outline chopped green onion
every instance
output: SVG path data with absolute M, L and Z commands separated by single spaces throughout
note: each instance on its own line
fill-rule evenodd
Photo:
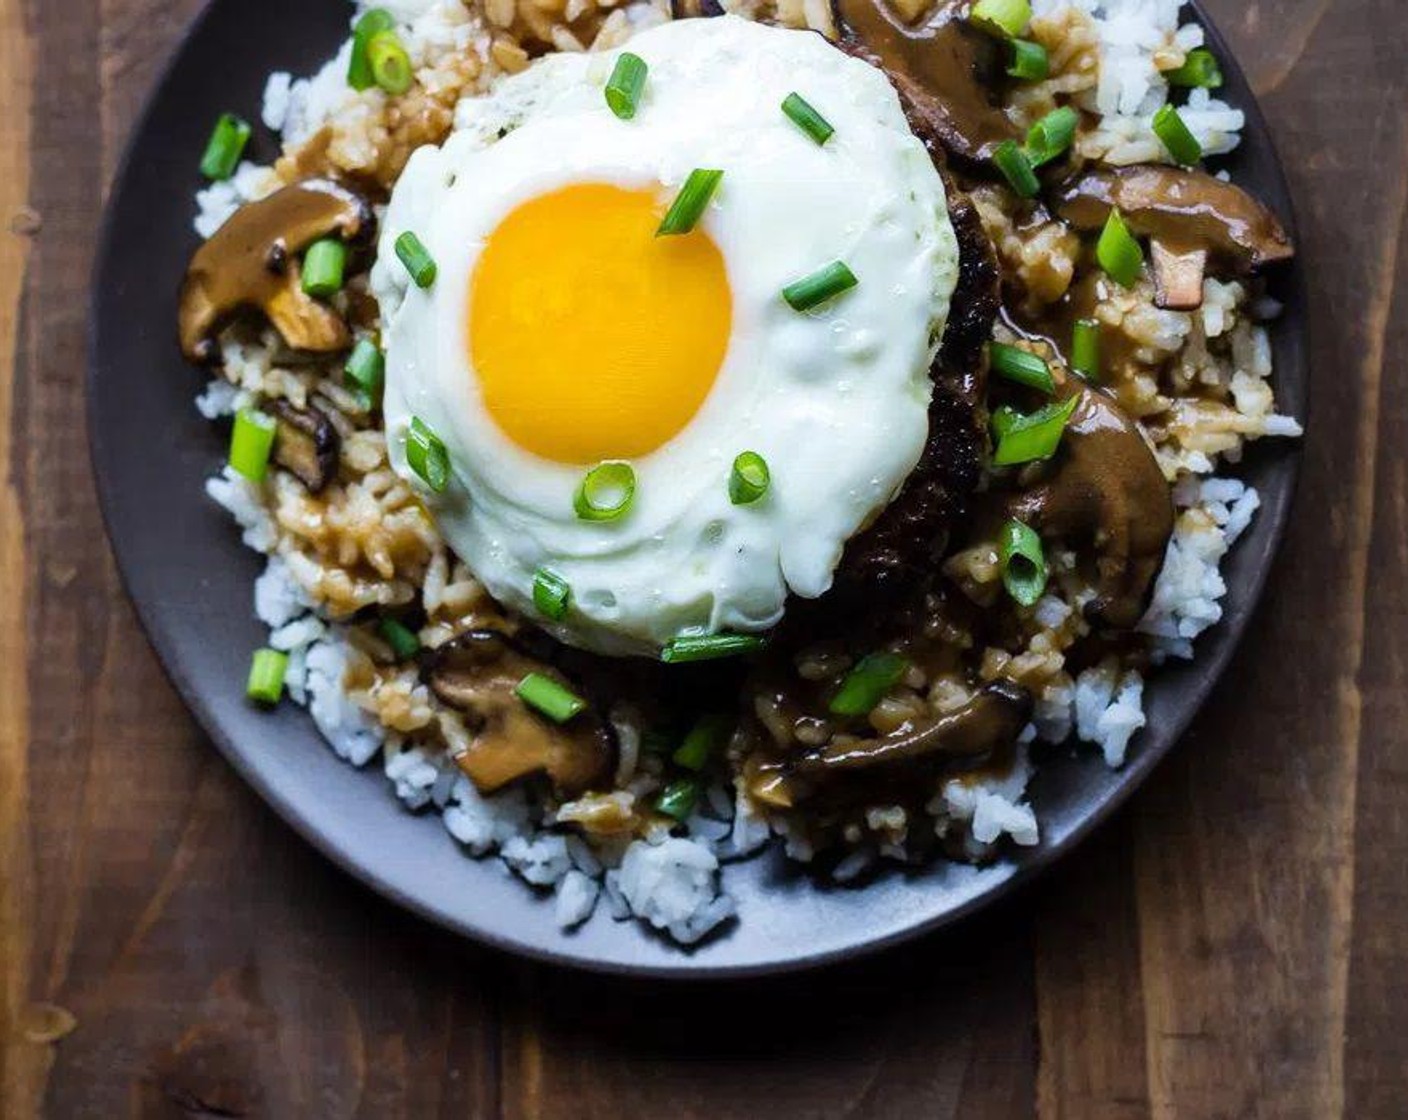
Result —
M 697 772 L 703 769 L 709 761 L 726 743 L 733 727 L 733 722 L 727 715 L 705 715 L 690 730 L 677 750 L 672 755 L 674 763 L 684 769 Z
M 695 168 L 689 175 L 656 231 L 657 236 L 686 234 L 692 231 L 703 214 L 723 175 L 723 170 Z
M 438 270 L 435 260 L 415 233 L 407 230 L 399 236 L 394 244 L 396 253 L 417 286 L 423 289 L 428 288 L 435 282 Z
M 610 109 L 619 119 L 628 120 L 634 118 L 648 73 L 648 66 L 642 58 L 630 52 L 622 52 L 618 57 L 604 90 L 605 99 Z
M 1030 414 L 1019 414 L 1008 419 L 1000 435 L 993 460 L 995 466 L 1010 466 L 1049 458 L 1058 448 L 1067 423 L 1079 400 L 1079 395 L 1073 395 L 1064 402 L 1053 402 Z
M 398 660 L 405 661 L 415 657 L 422 646 L 415 632 L 397 619 L 387 617 L 380 621 L 378 629 L 381 636 L 391 648 Z
M 634 499 L 636 481 L 634 471 L 629 463 L 621 461 L 606 461 L 592 468 L 586 473 L 574 496 L 574 509 L 578 519 L 601 522 L 617 520 L 628 511 Z
M 288 654 L 264 647 L 253 654 L 247 682 L 247 697 L 259 703 L 273 705 L 279 701 L 282 695 L 288 663 Z
M 303 292 L 325 300 L 340 291 L 343 284 L 347 252 L 345 244 L 336 238 L 326 238 L 314 242 L 305 252 L 301 282 Z
M 830 713 L 846 717 L 866 716 L 904 676 L 909 668 L 909 662 L 903 657 L 887 651 L 867 655 L 849 671 L 829 705 Z
M 1104 271 L 1122 287 L 1131 288 L 1137 282 L 1144 263 L 1143 253 L 1138 242 L 1130 233 L 1117 209 L 1112 208 L 1097 245 L 1097 258 Z
M 553 621 L 561 621 L 567 614 L 571 598 L 571 588 L 560 576 L 548 569 L 540 567 L 535 571 L 533 589 L 533 600 L 536 607 L 543 616 Z
M 661 654 L 661 660 L 669 664 L 675 664 L 718 659 L 755 652 L 765 647 L 765 640 L 755 635 L 722 633 L 711 635 L 687 635 L 671 639 L 664 647 Z
M 377 86 L 387 93 L 393 95 L 403 94 L 411 87 L 414 77 L 414 71 L 407 51 L 395 31 L 385 30 L 372 36 L 367 45 L 367 57 Z
M 1163 76 L 1170 85 L 1178 87 L 1215 89 L 1221 87 L 1224 79 L 1216 58 L 1208 49 L 1198 48 L 1188 52 L 1182 67 L 1166 72 Z
M 406 437 L 405 450 L 407 461 L 414 472 L 436 493 L 443 493 L 447 487 L 450 474 L 450 464 L 448 452 L 443 442 L 434 431 L 418 417 L 412 417 Z
M 385 9 L 375 8 L 366 12 L 354 25 L 353 42 L 347 77 L 348 84 L 353 90 L 362 91 L 370 88 L 377 83 L 369 58 L 368 50 L 371 39 L 377 34 L 391 30 L 395 25 L 394 17 Z
M 992 341 L 989 346 L 992 370 L 1005 379 L 1042 391 L 1050 396 L 1055 390 L 1054 380 L 1048 363 L 1037 355 L 1017 347 Z
M 1032 125 L 1026 137 L 1025 153 L 1033 166 L 1040 166 L 1061 156 L 1071 147 L 1079 120 L 1079 113 L 1072 107 L 1064 106 L 1047 114 Z
M 770 485 L 770 472 L 767 464 L 763 457 L 752 451 L 746 451 L 735 457 L 729 483 L 729 496 L 733 505 L 746 505 L 756 502 L 766 494 Z
M 990 419 L 994 434 L 999 440 L 1022 418 L 1022 414 L 1010 406 L 1004 405 L 992 412 Z
M 1041 81 L 1047 78 L 1050 72 L 1049 56 L 1045 47 L 1035 41 L 1020 39 L 1012 39 L 1010 43 L 1012 58 L 1006 72 L 1011 76 L 1023 81 Z
M 370 338 L 364 337 L 357 342 L 350 355 L 344 368 L 344 376 L 362 395 L 369 409 L 380 404 L 384 380 L 385 358 L 379 347 Z
M 1032 17 L 1031 0 L 979 0 L 973 5 L 969 20 L 1006 38 L 1016 38 L 1025 31 Z
M 1014 140 L 1006 140 L 997 146 L 992 155 L 993 161 L 1012 187 L 1021 197 L 1028 198 L 1036 196 L 1040 190 L 1040 182 L 1036 176 L 1032 161 Z
M 556 723 L 566 723 L 586 707 L 586 701 L 552 678 L 540 673 L 528 673 L 516 687 L 515 693 L 523 702 Z
M 273 417 L 259 410 L 245 408 L 237 413 L 234 421 L 228 459 L 229 465 L 240 474 L 252 482 L 261 482 L 265 476 L 277 429 L 277 423 Z
M 999 558 L 1004 586 L 1015 601 L 1026 608 L 1034 605 L 1044 592 L 1048 578 L 1048 570 L 1040 537 L 1032 528 L 1017 520 L 1008 520 L 1003 527 L 999 541 Z
M 657 798 L 655 806 L 658 811 L 682 823 L 690 816 L 698 800 L 700 792 L 700 784 L 695 778 L 685 778 L 673 782 L 663 790 Z
M 251 134 L 251 126 L 245 121 L 232 113 L 224 113 L 219 117 L 210 137 L 200 164 L 200 170 L 208 179 L 223 180 L 230 178 L 236 169 Z
M 783 288 L 782 297 L 794 311 L 803 312 L 810 310 L 857 285 L 858 279 L 842 261 L 835 261 Z
M 791 92 L 781 103 L 781 111 L 817 144 L 822 146 L 834 133 L 834 128 L 812 105 L 795 92 Z
M 1153 118 L 1152 127 L 1162 144 L 1177 163 L 1188 166 L 1196 165 L 1203 157 L 1202 147 L 1174 106 L 1166 104 L 1157 111 Z
M 1074 325 L 1071 349 L 1071 366 L 1079 374 L 1090 381 L 1098 381 L 1101 373 L 1100 353 L 1101 347 L 1101 329 L 1098 321 L 1091 319 L 1083 319 L 1077 321 Z

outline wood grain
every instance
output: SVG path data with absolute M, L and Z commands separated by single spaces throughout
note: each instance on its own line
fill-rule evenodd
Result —
M 1403 1116 L 1408 1092 L 1408 372 L 1408 310 L 1398 282 L 1408 268 L 1408 16 L 1400 0 L 1208 0 L 1263 98 L 1300 208 L 1313 299 L 1314 417 L 1294 526 L 1251 635 L 1213 704 L 1128 811 L 1036 888 L 960 929 L 877 959 L 811 976 L 717 987 L 664 986 L 563 974 L 480 951 L 406 916 L 337 873 L 276 820 L 219 760 L 175 698 L 137 631 L 102 541 L 81 425 L 85 289 L 102 194 L 144 89 L 198 0 L 0 0 L 0 589 L 0 1115 L 358 1117 L 947 1117 L 1144 1118 Z

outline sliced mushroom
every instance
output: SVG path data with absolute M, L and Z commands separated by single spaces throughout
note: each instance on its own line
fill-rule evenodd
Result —
M 936 141 L 951 153 L 971 161 L 987 159 L 997 145 L 1020 134 L 999 105 L 1002 69 L 999 43 L 967 22 L 965 0 L 943 0 L 916 20 L 906 21 L 887 0 L 832 0 L 842 49 L 882 69 L 896 88 L 912 128 L 923 139 Z
M 338 431 L 326 414 L 314 404 L 300 409 L 286 400 L 274 400 L 265 405 L 265 410 L 277 420 L 273 457 L 277 464 L 292 472 L 313 494 L 320 491 L 336 476 L 341 440 Z
M 362 197 L 329 180 L 313 179 L 291 185 L 264 199 L 241 206 L 193 256 L 182 287 L 179 314 L 179 334 L 183 352 L 193 361 L 212 361 L 219 355 L 215 335 L 236 313 L 261 310 L 293 349 L 329 353 L 349 346 L 350 329 L 333 308 L 302 291 L 300 252 L 316 240 L 334 236 L 349 241 L 367 235 L 373 220 L 370 206 Z
M 554 676 L 552 670 L 526 656 L 508 636 L 492 629 L 467 632 L 424 654 L 422 677 L 440 701 L 470 716 L 476 722 L 474 738 L 468 750 L 455 760 L 481 793 L 490 793 L 534 773 L 545 773 L 561 796 L 571 799 L 608 782 L 615 766 L 615 744 L 610 725 L 589 708 L 564 724 L 556 724 L 530 710 L 516 694 L 517 685 L 531 672 Z
M 1174 512 L 1169 486 L 1152 451 L 1138 427 L 1107 394 L 1076 379 L 1063 378 L 1057 392 L 1064 401 L 1074 392 L 1080 397 L 1065 430 L 1061 445 L 1045 480 L 1015 495 L 1007 502 L 1007 515 L 1032 526 L 1045 537 L 1094 546 L 1097 596 L 1086 608 L 1087 616 L 1112 628 L 1129 629 L 1136 625 L 1145 612 L 1173 530 Z
M 1157 239 L 1151 242 L 1151 259 L 1155 288 L 1155 304 L 1164 309 L 1190 311 L 1201 307 L 1203 300 L 1203 286 L 1209 253 L 1204 247 L 1181 251 Z
M 1138 165 L 1090 171 L 1062 186 L 1055 204 L 1058 215 L 1078 228 L 1091 231 L 1103 227 L 1112 208 L 1118 209 L 1130 230 L 1152 241 L 1156 276 L 1163 294 L 1160 306 L 1189 309 L 1202 305 L 1201 269 L 1210 257 L 1241 274 L 1294 257 L 1294 247 L 1275 214 L 1239 187 L 1199 171 L 1159 165 Z
M 895 734 L 865 740 L 832 744 L 799 757 L 792 765 L 798 773 L 815 775 L 891 766 L 937 755 L 956 757 L 978 757 L 1011 745 L 1029 720 L 1034 702 L 1027 690 L 1004 680 L 987 685 L 961 708 L 903 728 Z

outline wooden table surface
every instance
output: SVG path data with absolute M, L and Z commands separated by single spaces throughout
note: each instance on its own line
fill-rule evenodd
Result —
M 957 930 L 856 965 L 779 981 L 685 987 L 576 976 L 494 955 L 403 914 L 325 863 L 235 777 L 180 705 L 136 627 L 105 544 L 89 471 L 82 412 L 86 284 L 104 190 L 145 88 L 200 0 L 0 0 L 0 1115 L 356 1117 L 1024 1117 L 1401 1117 L 1408 1113 L 1408 361 L 1408 240 L 1408 10 L 1401 0 L 1207 0 L 1250 73 L 1280 144 L 1299 209 L 1312 298 L 1314 414 L 1295 519 L 1251 634 L 1208 711 L 1122 815 L 1032 890 Z

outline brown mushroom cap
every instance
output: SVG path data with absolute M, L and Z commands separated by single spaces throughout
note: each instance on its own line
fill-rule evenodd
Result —
M 1156 240 L 1177 254 L 1202 249 L 1242 273 L 1294 256 L 1294 246 L 1274 213 L 1240 188 L 1200 171 L 1158 165 L 1138 165 L 1129 167 L 1100 169 L 1083 174 L 1058 189 L 1055 208 L 1060 217 L 1080 229 L 1091 230 L 1103 227 L 1112 207 L 1119 210 L 1128 227 L 1135 233 Z
M 179 313 L 179 334 L 183 353 L 193 361 L 209 361 L 216 357 L 215 333 L 232 317 L 243 310 L 262 310 L 291 348 L 315 352 L 335 352 L 350 345 L 350 330 L 335 310 L 302 291 L 300 252 L 316 240 L 335 236 L 348 241 L 365 235 L 373 221 L 370 206 L 360 196 L 329 180 L 313 179 L 288 186 L 264 199 L 241 206 L 192 257 L 182 288 Z
M 265 411 L 274 416 L 277 425 L 273 456 L 276 463 L 293 473 L 313 494 L 321 491 L 336 476 L 341 438 L 336 428 L 324 412 L 313 404 L 300 408 L 285 400 L 275 399 L 264 405 Z
M 998 144 L 1021 135 L 997 102 L 1001 73 L 999 43 L 966 22 L 966 4 L 960 0 L 943 0 L 913 23 L 906 23 L 886 0 L 832 0 L 841 48 L 883 70 L 896 88 L 914 132 L 922 138 L 935 137 L 947 151 L 970 161 L 986 160 Z
M 1073 377 L 1060 382 L 1057 395 L 1064 401 L 1073 393 L 1080 395 L 1046 479 L 1008 499 L 1006 514 L 1035 528 L 1043 537 L 1094 546 L 1098 597 L 1085 608 L 1088 616 L 1116 629 L 1133 628 L 1145 612 L 1174 527 L 1174 512 L 1170 488 L 1154 455 L 1138 427 L 1108 395 Z
M 564 724 L 553 723 L 529 709 L 514 692 L 524 677 L 533 672 L 553 676 L 553 671 L 527 657 L 506 635 L 493 629 L 467 632 L 424 654 L 422 677 L 440 700 L 477 720 L 476 735 L 469 749 L 455 761 L 482 793 L 490 793 L 531 774 L 546 773 L 561 796 L 573 798 L 609 782 L 615 763 L 615 745 L 610 725 L 589 708 Z

